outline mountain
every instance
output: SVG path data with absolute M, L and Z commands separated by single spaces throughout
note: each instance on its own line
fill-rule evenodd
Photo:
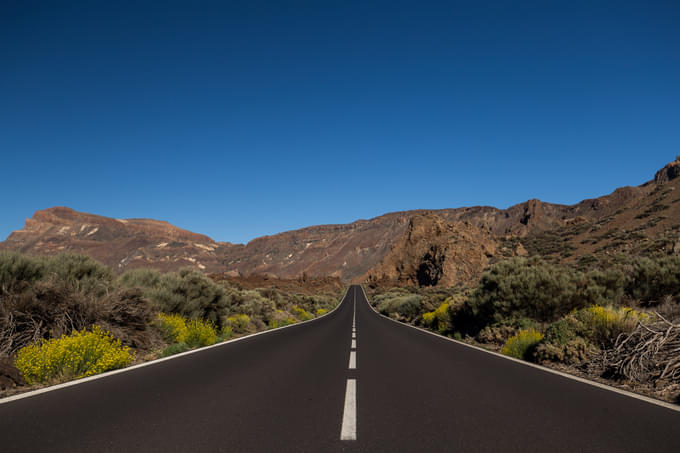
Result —
M 80 253 L 88 255 L 120 271 L 136 267 L 152 267 L 164 270 L 173 270 L 187 266 L 228 277 L 259 274 L 285 278 L 308 276 L 333 276 L 349 281 L 407 285 L 444 286 L 474 282 L 489 264 L 510 256 L 539 255 L 554 261 L 583 263 L 621 253 L 642 255 L 680 252 L 680 172 L 680 158 L 657 172 L 654 179 L 640 186 L 619 188 L 610 194 L 571 205 L 551 204 L 534 199 L 505 209 L 483 206 L 451 209 L 403 211 L 341 225 L 320 225 L 258 238 L 245 245 L 217 242 L 206 236 L 178 228 L 166 222 L 147 219 L 115 219 L 82 213 L 61 206 L 36 212 L 23 229 L 12 233 L 0 246 L 0 250 L 15 250 L 31 254 Z
M 218 243 L 206 236 L 178 228 L 167 222 L 148 219 L 116 219 L 78 212 L 66 207 L 55 207 L 35 212 L 33 219 L 26 219 L 25 227 L 12 233 L 4 242 L 0 243 L 0 249 L 18 251 L 30 254 L 42 254 L 49 255 L 66 252 L 88 255 L 108 265 L 114 269 L 124 269 L 149 266 L 165 271 L 177 269 L 184 266 L 193 266 L 205 271 L 214 271 L 221 270 L 221 258 L 228 249 L 238 247 L 228 243 Z

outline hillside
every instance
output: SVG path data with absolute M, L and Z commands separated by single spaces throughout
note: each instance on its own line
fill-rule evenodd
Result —
M 345 280 L 404 285 L 445 286 L 470 283 L 476 279 L 487 265 L 503 258 L 518 255 L 540 255 L 552 260 L 582 263 L 620 253 L 649 255 L 680 252 L 680 191 L 677 190 L 680 160 L 676 160 L 657 172 L 654 179 L 640 186 L 619 188 L 610 194 L 571 205 L 550 204 L 535 199 L 504 209 L 485 206 L 450 209 L 395 212 L 371 219 L 340 225 L 321 225 L 254 239 L 246 245 L 217 242 L 206 236 L 178 228 L 166 222 L 147 219 L 115 219 L 79 212 L 61 206 L 36 212 L 23 229 L 14 232 L 0 245 L 0 249 L 50 255 L 62 252 L 84 253 L 118 270 L 137 267 L 152 267 L 167 271 L 187 266 L 226 276 L 265 274 L 273 277 L 332 276 Z
M 178 228 L 166 222 L 148 219 L 116 219 L 90 214 L 78 212 L 66 207 L 55 207 L 35 212 L 33 219 L 26 219 L 25 227 L 12 233 L 4 242 L 0 243 L 0 249 L 18 251 L 34 255 L 40 254 L 49 255 L 66 252 L 88 255 L 116 270 L 140 267 L 151 267 L 166 271 L 188 266 L 208 271 L 215 271 L 222 268 L 220 258 L 226 250 L 236 246 L 226 243 L 218 243 L 206 236 Z

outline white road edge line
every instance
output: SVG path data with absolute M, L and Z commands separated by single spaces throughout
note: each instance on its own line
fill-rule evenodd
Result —
M 128 367 L 115 370 L 47 387 L 7 397 L 0 399 L 0 404 L 4 404 L 18 400 L 76 385 L 130 371 L 188 355 L 200 352 L 232 343 L 288 328 L 292 328 L 307 323 L 316 321 L 329 315 L 337 310 L 342 304 L 346 298 L 351 286 L 348 286 L 345 295 L 334 309 L 316 318 L 301 322 L 259 332 L 248 335 L 201 348 L 195 349 L 167 357 L 153 360 Z
M 348 368 L 351 369 L 356 369 L 356 351 L 350 351 L 350 355 Z
M 352 349 L 356 350 L 357 346 L 356 345 L 356 339 L 352 339 L 351 345 L 351 349 Z
M 376 314 L 397 324 L 415 329 L 427 334 L 432 335 L 443 340 L 454 342 L 462 346 L 477 350 L 510 361 L 569 379 L 605 390 L 613 392 L 672 410 L 680 413 L 680 406 L 628 391 L 566 373 L 511 357 L 457 340 L 437 334 L 433 332 L 405 323 L 392 319 L 378 312 L 370 303 L 362 285 L 359 285 L 369 306 Z
M 348 379 L 347 383 L 344 408 L 341 430 L 340 440 L 356 440 L 356 379 Z

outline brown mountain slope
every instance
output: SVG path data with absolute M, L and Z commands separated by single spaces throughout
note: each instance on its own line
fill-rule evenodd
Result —
M 255 239 L 246 245 L 215 242 L 208 237 L 177 228 L 166 222 L 144 219 L 119 220 L 77 212 L 67 208 L 53 208 L 36 212 L 23 229 L 13 233 L 0 245 L 0 249 L 21 251 L 32 254 L 52 254 L 66 251 L 87 254 L 119 270 L 134 267 L 147 266 L 167 270 L 188 266 L 227 276 L 262 274 L 283 278 L 310 276 L 335 276 L 347 281 L 390 281 L 397 284 L 448 285 L 473 282 L 488 264 L 505 257 L 529 253 L 560 261 L 586 260 L 618 253 L 648 254 L 680 252 L 680 191 L 676 190 L 680 180 L 680 159 L 658 171 L 653 180 L 638 187 L 623 187 L 606 196 L 586 200 L 574 205 L 561 205 L 532 200 L 504 209 L 485 206 L 437 210 L 403 211 L 342 225 L 320 225 Z
M 56 207 L 36 212 L 32 219 L 27 219 L 25 227 L 21 230 L 13 232 L 4 242 L 0 243 L 0 250 L 13 250 L 31 254 L 54 254 L 64 252 L 83 254 L 90 256 L 116 269 L 121 269 L 150 266 L 163 270 L 176 269 L 183 266 L 194 266 L 203 270 L 213 271 L 222 270 L 220 258 L 226 249 L 237 247 L 227 243 L 217 243 L 209 237 L 178 228 L 166 222 L 147 219 L 114 219 L 75 211 L 65 207 Z

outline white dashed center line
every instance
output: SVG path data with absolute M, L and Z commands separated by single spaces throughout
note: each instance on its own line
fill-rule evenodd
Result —
M 340 440 L 356 440 L 356 431 L 357 427 L 356 418 L 356 378 L 348 378 L 347 383 L 343 416 Z M 356 287 L 354 291 L 353 318 L 352 325 L 352 335 L 349 362 L 348 368 L 352 370 L 356 369 L 356 351 L 357 347 L 356 338 Z
M 345 401 L 341 434 L 341 440 L 356 440 L 356 379 L 348 379 L 347 382 Z

